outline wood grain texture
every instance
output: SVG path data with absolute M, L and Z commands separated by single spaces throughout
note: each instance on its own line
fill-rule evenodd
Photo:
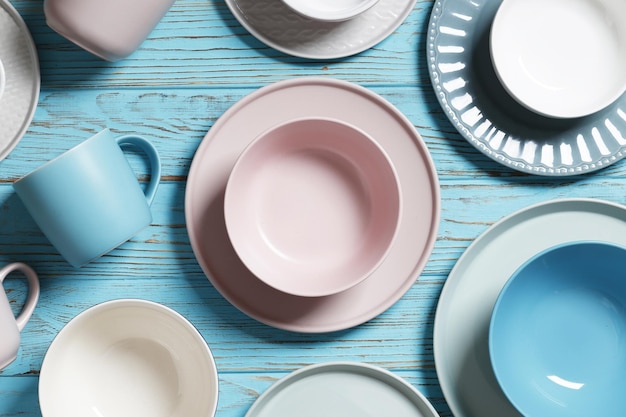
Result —
M 348 77 L 361 82 L 414 84 L 419 81 L 426 84 L 427 78 L 417 80 L 418 68 L 422 70 L 425 64 L 423 35 L 431 6 L 431 1 L 418 1 L 414 11 L 394 34 L 374 47 L 356 56 L 328 61 L 312 60 L 290 56 L 264 45 L 245 30 L 233 16 L 223 1 L 206 0 L 202 1 L 184 0 L 177 1 L 148 38 L 134 54 L 122 61 L 114 64 L 104 62 L 83 51 L 54 32 L 45 25 L 41 0 L 14 0 L 13 4 L 21 11 L 38 47 L 44 83 L 54 88 L 115 88 L 134 86 L 151 87 L 181 86 L 188 88 L 203 86 L 227 86 L 258 85 L 275 81 L 287 76 L 300 76 L 324 73 L 329 76 Z
M 279 378 L 307 364 L 341 360 L 368 362 L 398 373 L 426 395 L 443 417 L 451 416 L 438 384 L 433 356 L 433 325 L 439 294 L 452 267 L 473 240 L 504 216 L 529 205 L 557 198 L 590 197 L 621 203 L 626 202 L 626 164 L 620 162 L 595 173 L 569 178 L 547 178 L 520 174 L 485 157 L 457 133 L 439 107 L 426 72 L 425 31 L 433 2 L 420 0 L 405 22 L 387 40 L 356 56 L 325 62 L 291 57 L 267 47 L 248 33 L 234 18 L 223 1 L 179 0 L 135 54 L 117 63 L 103 62 L 78 48 L 46 27 L 41 0 L 10 0 L 26 20 L 38 48 L 42 75 L 42 87 L 38 108 L 29 130 L 15 149 L 0 165 L 0 265 L 19 260 L 33 265 L 41 277 L 42 295 L 38 308 L 22 334 L 22 347 L 16 361 L 0 373 L 0 416 L 41 416 L 37 396 L 38 375 L 45 352 L 57 332 L 78 313 L 100 302 L 120 298 L 141 298 L 163 303 L 184 315 L 197 327 L 213 351 L 220 375 L 220 396 L 217 417 L 242 417 L 258 395 Z M 437 243 L 427 265 L 410 290 L 390 309 L 365 324 L 343 331 L 318 335 L 297 334 L 268 327 L 239 312 L 220 295 L 200 269 L 190 246 L 184 218 L 184 199 L 187 174 L 196 149 L 216 120 L 238 100 L 260 87 L 284 79 L 306 76 L 334 77 L 364 85 L 401 109 L 421 134 L 435 162 L 441 185 L 442 211 Z M 159 150 L 163 165 L 161 183 L 152 207 L 153 224 L 104 257 L 78 270 L 64 261 L 39 230 L 12 189 L 12 182 L 107 126 L 118 134 L 135 133 L 150 139 Z M 16 313 L 27 293 L 23 281 L 9 278 L 4 285 Z M 141 155 L 130 152 L 128 158 L 141 180 L 145 182 L 146 163 Z

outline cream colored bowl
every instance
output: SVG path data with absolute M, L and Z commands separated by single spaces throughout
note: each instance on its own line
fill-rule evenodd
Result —
M 47 351 L 42 366 L 39 383 L 39 398 L 43 417 L 213 417 L 216 410 L 218 394 L 218 375 L 210 349 L 198 331 L 180 314 L 162 305 L 142 300 L 122 299 L 99 304 L 79 314 L 61 330 Z

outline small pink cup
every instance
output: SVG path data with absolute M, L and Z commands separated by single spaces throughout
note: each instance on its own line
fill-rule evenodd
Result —
M 40 289 L 38 278 L 35 272 L 28 266 L 22 263 L 11 263 L 0 269 L 0 369 L 4 368 L 16 359 L 20 345 L 20 333 L 23 329 L 33 313 L 39 297 Z M 24 274 L 29 284 L 29 292 L 25 303 L 19 315 L 15 317 L 6 295 L 1 285 L 5 278 L 14 271 L 18 271 Z
M 126 57 L 136 50 L 167 12 L 175 0 L 44 0 L 44 10 L 47 24 L 58 33 L 84 49 L 108 61 L 116 61 Z
M 380 264 L 386 256 L 396 236 L 401 210 L 401 191 L 394 167 L 383 149 L 368 134 L 356 127 L 341 121 L 324 118 L 301 118 L 280 124 L 259 135 L 240 155 L 228 180 L 225 197 L 225 217 L 227 230 L 235 251 L 250 271 L 267 284 L 283 292 L 308 297 L 325 296 L 343 291 L 365 280 Z

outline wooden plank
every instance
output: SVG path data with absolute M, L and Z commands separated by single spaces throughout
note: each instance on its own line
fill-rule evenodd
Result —
M 81 269 L 76 271 L 65 262 L 42 234 L 9 184 L 0 184 L 0 262 L 22 260 L 33 264 L 46 276 L 69 275 L 91 280 L 93 276 L 114 276 L 120 271 L 114 270 L 117 264 L 121 264 L 125 275 L 154 279 L 175 277 L 179 274 L 197 274 L 199 270 L 189 243 L 184 214 L 185 183 L 165 181 L 160 186 L 153 204 L 153 224 L 107 256 Z M 490 180 L 468 182 L 463 179 L 441 181 L 442 211 L 437 244 L 423 275 L 440 277 L 445 276 L 467 246 L 493 223 L 513 212 L 529 205 L 558 198 L 598 198 L 623 204 L 626 193 L 626 185 L 621 178 L 613 176 L 591 178 L 569 183 L 537 183 L 533 178 L 495 185 Z
M 142 89 L 125 89 L 118 91 L 79 89 L 64 90 L 50 89 L 42 92 L 34 119 L 27 133 L 10 155 L 0 163 L 0 182 L 12 182 L 56 156 L 61 154 L 90 136 L 107 127 L 118 134 L 137 133 L 153 141 L 162 157 L 164 180 L 185 180 L 193 157 L 200 142 L 216 120 L 235 103 L 257 88 L 224 88 L 172 89 L 161 91 Z M 397 107 L 414 125 L 423 138 L 433 158 L 441 181 L 445 182 L 451 179 L 469 181 L 494 179 L 494 185 L 507 187 L 509 182 L 534 183 L 554 187 L 566 184 L 585 183 L 596 178 L 623 177 L 626 173 L 626 164 L 622 161 L 597 172 L 576 177 L 564 178 L 539 177 L 519 173 L 484 156 L 457 133 L 443 114 L 431 90 L 416 87 L 372 86 L 371 89 Z
M 273 328 L 255 321 L 237 310 L 221 297 L 204 277 L 199 274 L 171 279 L 152 280 L 143 278 L 126 277 L 120 272 L 114 277 L 89 280 L 76 280 L 70 276 L 42 277 L 42 293 L 39 305 L 23 332 L 21 349 L 17 360 L 3 371 L 3 376 L 38 374 L 45 352 L 55 336 L 68 321 L 89 307 L 108 300 L 123 298 L 141 298 L 161 303 L 174 309 L 186 317 L 202 334 L 212 350 L 219 368 L 222 372 L 255 372 L 264 373 L 291 370 L 312 362 L 340 360 L 372 362 L 393 370 L 430 369 L 434 367 L 432 355 L 432 320 L 436 303 L 437 286 L 418 284 L 397 304 L 374 320 L 352 329 L 319 335 L 292 333 Z M 22 286 L 12 282 L 9 297 L 17 307 L 24 295 Z
M 254 373 L 242 372 L 244 373 L 220 373 L 218 405 L 217 415 L 221 417 L 243 417 L 247 411 L 258 397 L 275 382 L 289 373 L 287 372 L 277 372 L 265 375 Z M 41 417 L 37 390 L 38 376 L 26 376 L 7 378 L 0 377 L 0 402 L 0 414 L 4 417 Z M 415 387 L 432 402 L 434 407 L 440 412 L 441 417 L 451 416 L 448 411 L 437 383 L 436 376 L 433 371 L 427 371 L 410 370 L 393 372 L 404 379 Z M 318 363 L 313 361 L 306 364 Z
M 396 305 L 374 320 L 356 328 L 326 335 L 303 335 L 280 331 L 256 322 L 239 312 L 220 296 L 203 274 L 193 257 L 185 231 L 182 207 L 182 182 L 164 183 L 154 205 L 155 224 L 110 254 L 84 268 L 74 270 L 57 255 L 26 214 L 20 211 L 20 202 L 11 193 L 7 184 L 0 187 L 3 193 L 2 218 L 0 241 L 0 259 L 3 263 L 19 260 L 32 264 L 42 277 L 42 298 L 35 315 L 24 332 L 22 354 L 8 372 L 19 374 L 36 373 L 48 344 L 65 323 L 81 311 L 100 302 L 116 298 L 144 298 L 166 304 L 188 317 L 199 329 L 214 350 L 221 368 L 227 371 L 278 371 L 295 368 L 314 356 L 318 360 L 370 360 L 392 369 L 432 368 L 432 323 L 439 293 L 447 275 L 464 249 L 491 224 L 516 209 L 552 198 L 595 196 L 615 201 L 614 195 L 624 195 L 624 183 L 618 179 L 580 186 L 541 188 L 532 183 L 506 187 L 495 187 L 489 183 L 469 185 L 460 180 L 444 186 L 442 226 L 434 253 L 424 272 L 413 287 Z M 16 307 L 25 296 L 25 288 L 16 280 L 7 280 L 10 297 Z M 168 205 L 175 200 L 175 211 Z
M 38 47 L 42 73 L 42 91 L 34 121 L 16 149 L 0 165 L 0 264 L 23 260 L 37 269 L 42 281 L 42 299 L 22 335 L 22 346 L 17 360 L 0 373 L 0 416 L 41 416 L 37 396 L 37 381 L 45 351 L 59 330 L 77 314 L 97 303 L 116 298 L 141 298 L 160 302 L 180 312 L 197 327 L 214 352 L 220 374 L 220 402 L 217 416 L 243 416 L 258 395 L 285 374 L 308 364 L 340 360 L 367 362 L 382 366 L 402 376 L 428 396 L 443 417 L 451 416 L 439 387 L 434 367 L 432 330 L 439 294 L 452 267 L 465 249 L 493 223 L 522 207 L 556 198 L 591 197 L 622 203 L 626 201 L 625 164 L 621 162 L 595 173 L 573 178 L 545 178 L 520 174 L 485 157 L 457 133 L 440 108 L 429 82 L 425 52 L 425 36 L 432 0 L 419 0 L 411 14 L 393 35 L 375 47 L 356 56 L 343 59 L 318 61 L 291 57 L 267 47 L 250 35 L 234 18 L 222 0 L 179 0 L 136 53 L 119 63 L 106 63 L 81 50 L 46 27 L 41 0 L 11 0 L 25 18 Z M 410 290 L 392 308 L 365 324 L 344 331 L 318 335 L 297 334 L 268 327 L 242 314 L 218 293 L 200 269 L 189 244 L 184 215 L 185 180 L 196 149 L 211 126 L 229 107 L 257 88 L 284 79 L 304 76 L 335 77 L 364 85 L 396 105 L 420 131 L 434 159 L 441 183 L 442 213 L 437 243 L 427 266 Z M 155 142 L 163 161 L 162 182 L 153 205 L 154 224 L 108 255 L 78 270 L 69 266 L 46 240 L 10 187 L 13 181 L 107 126 L 117 133 L 138 133 Z M 12 307 L 17 312 L 27 293 L 23 281 L 9 278 L 5 284 Z M 145 162 L 140 155 L 132 153 L 128 157 L 144 182 Z
M 175 86 L 194 87 L 212 85 L 258 86 L 287 77 L 325 74 L 369 84 L 412 84 L 429 82 L 426 77 L 415 78 L 418 71 L 424 73 L 426 59 L 424 35 L 432 3 L 427 0 L 419 0 L 413 11 L 393 35 L 374 47 L 355 56 L 333 60 L 312 60 L 289 56 L 264 45 L 239 24 L 223 1 L 178 0 L 138 50 L 131 56 L 117 63 L 107 63 L 82 50 L 54 32 L 46 24 L 41 0 L 12 0 L 29 27 L 38 48 L 44 84 L 58 88 L 74 88 L 78 87 L 112 89 L 129 86 Z M 422 59 L 415 59 L 416 50 Z

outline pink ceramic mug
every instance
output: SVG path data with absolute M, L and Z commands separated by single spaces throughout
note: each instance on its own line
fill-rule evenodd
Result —
M 175 0 L 44 0 L 44 10 L 47 24 L 54 30 L 84 49 L 108 61 L 115 61 L 126 57 L 136 50 L 165 14 Z
M 40 289 L 38 278 L 34 270 L 27 265 L 22 263 L 11 263 L 0 269 L 0 305 L 0 369 L 4 368 L 16 359 L 20 344 L 20 333 L 32 315 L 39 297 Z M 3 289 L 1 284 L 8 275 L 14 271 L 20 271 L 26 276 L 29 286 L 28 296 L 20 314 L 15 318 L 8 299 Z

